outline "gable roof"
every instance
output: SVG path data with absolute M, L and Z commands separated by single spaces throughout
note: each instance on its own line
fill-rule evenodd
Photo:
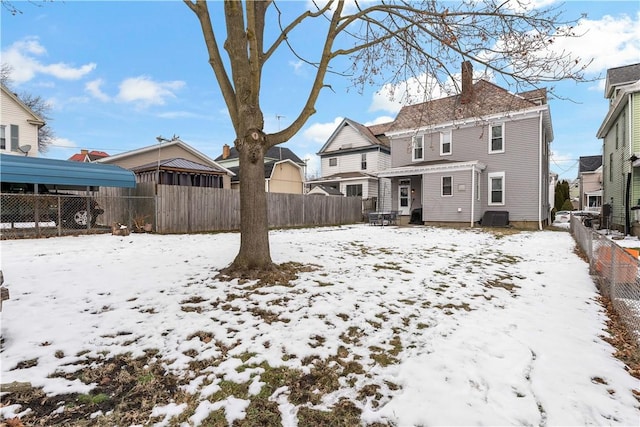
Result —
M 160 162 L 153 162 L 130 169 L 135 172 L 141 172 L 153 170 L 159 168 L 163 170 L 169 170 L 181 172 L 195 172 L 203 174 L 214 174 L 218 175 L 227 173 L 227 170 L 220 166 L 211 166 L 205 165 L 182 158 L 172 158 L 159 161 Z
M 290 160 L 299 165 L 304 166 L 305 162 L 298 157 L 295 153 L 288 148 L 279 146 L 274 146 L 269 148 L 265 154 L 265 163 L 271 161 Z M 230 147 L 229 151 L 229 155 L 224 159 L 222 154 L 215 159 L 217 161 L 223 161 L 237 159 L 239 158 L 239 154 L 238 150 L 234 147 Z
M 209 164 L 213 167 L 217 167 L 224 171 L 228 174 L 233 175 L 232 171 L 220 165 L 212 159 L 184 142 L 179 139 L 174 139 L 167 142 L 163 142 L 160 147 L 164 147 L 177 146 L 199 158 L 205 163 Z M 144 153 L 157 151 L 159 147 L 159 143 L 119 154 L 97 159 L 96 162 L 103 163 L 109 163 Z
M 41 127 L 47 123 L 43 119 L 30 108 L 25 104 L 21 101 L 19 97 L 3 84 L 0 83 L 1 90 L 2 94 L 7 96 L 20 106 L 31 118 L 27 120 L 30 124 L 35 125 Z
M 109 154 L 105 152 L 92 150 L 93 151 L 82 150 L 83 152 L 72 155 L 68 160 L 72 161 L 83 162 L 87 161 L 92 162 L 105 157 L 109 157 Z
M 603 161 L 601 155 L 595 155 L 591 156 L 581 156 L 579 159 L 579 174 L 585 172 L 591 172 L 596 170 L 602 166 Z
M 460 120 L 471 119 L 522 110 L 533 109 L 540 106 L 542 102 L 546 102 L 546 91 L 542 89 L 515 94 L 485 80 L 482 79 L 473 84 L 473 97 L 469 103 L 461 103 L 461 95 L 459 94 L 422 103 L 402 107 L 395 120 L 390 127 L 389 133 L 397 132 L 409 129 L 413 130 L 439 124 L 448 123 Z
M 321 192 L 331 196 L 343 196 L 343 194 L 337 189 L 327 185 L 322 184 L 318 184 L 313 186 L 308 194 L 320 194 Z
M 269 180 L 272 176 L 273 170 L 276 165 L 283 163 L 289 163 L 298 168 L 302 170 L 302 166 L 290 159 L 284 159 L 282 160 L 275 160 L 265 161 L 264 166 L 264 178 Z M 232 178 L 231 181 L 235 183 L 240 181 L 240 166 L 235 166 L 228 169 L 235 174 Z
M 350 126 L 365 140 L 373 146 L 379 146 L 389 148 L 390 146 L 389 142 L 384 133 L 389 129 L 393 122 L 386 123 L 369 126 L 363 125 L 351 119 L 345 118 L 336 128 L 325 144 L 322 147 L 319 151 L 318 154 L 324 153 L 345 126 Z
M 27 183 L 51 185 L 84 187 L 91 186 L 118 187 L 134 188 L 137 184 L 133 172 L 115 165 L 109 165 L 62 160 L 0 154 L 1 176 L 1 182 Z
M 605 98 L 611 98 L 613 92 L 616 87 L 633 83 L 640 80 L 640 63 L 613 68 L 607 70 L 607 75 L 605 85 L 605 93 L 604 91 Z

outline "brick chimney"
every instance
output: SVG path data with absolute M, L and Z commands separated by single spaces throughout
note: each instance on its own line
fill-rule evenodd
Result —
M 230 155 L 230 146 L 227 144 L 226 144 L 223 146 L 222 157 L 223 160 L 228 158 Z
M 88 154 L 88 150 L 86 149 L 81 149 L 81 153 L 82 155 L 86 155 Z
M 473 90 L 473 67 L 470 61 L 464 61 L 462 64 L 462 90 L 460 100 L 461 104 L 466 104 L 470 103 L 473 99 L 474 95 Z

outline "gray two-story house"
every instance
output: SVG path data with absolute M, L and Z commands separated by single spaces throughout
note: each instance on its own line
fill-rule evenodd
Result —
M 386 132 L 391 147 L 391 167 L 377 174 L 379 178 L 391 180 L 391 208 L 406 216 L 419 214 L 419 222 L 434 224 L 466 224 L 472 226 L 487 221 L 491 214 L 506 219 L 511 224 L 524 227 L 541 228 L 550 220 L 549 173 L 549 146 L 553 139 L 552 123 L 544 89 L 515 94 L 485 80 L 473 81 L 471 63 L 465 62 L 462 68 L 462 90 L 459 94 L 422 103 L 403 107 Z

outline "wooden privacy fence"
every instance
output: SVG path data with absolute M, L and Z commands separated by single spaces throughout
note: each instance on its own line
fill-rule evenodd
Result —
M 99 222 L 108 225 L 116 222 L 133 226 L 151 222 L 155 231 L 161 233 L 183 233 L 240 230 L 240 195 L 238 191 L 212 188 L 159 185 L 155 196 L 155 185 L 151 183 L 138 183 L 136 189 L 101 188 L 95 198 L 105 211 Z M 362 202 L 360 197 L 338 197 L 276 193 L 267 193 L 267 204 L 269 225 L 274 228 L 287 227 L 332 225 L 362 222 Z

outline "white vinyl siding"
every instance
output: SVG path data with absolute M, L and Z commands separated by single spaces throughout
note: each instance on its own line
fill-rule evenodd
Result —
M 325 156 L 321 156 L 321 176 L 325 177 L 341 173 L 356 172 L 372 173 L 387 168 L 390 162 L 389 158 L 389 154 L 376 151 L 366 151 L 366 170 L 362 170 L 364 153 L 356 151 L 350 153 L 340 154 L 332 153 Z M 337 166 L 330 166 L 330 159 L 336 159 Z
M 5 138 L 5 143 L 4 148 L 0 148 L 4 152 L 17 152 L 19 147 L 31 146 L 28 155 L 37 156 L 38 150 L 38 126 L 28 122 L 34 119 L 34 116 L 30 114 L 10 96 L 5 93 L 3 88 L 1 97 L 0 125 L 4 126 Z M 19 154 L 24 156 L 24 153 Z

